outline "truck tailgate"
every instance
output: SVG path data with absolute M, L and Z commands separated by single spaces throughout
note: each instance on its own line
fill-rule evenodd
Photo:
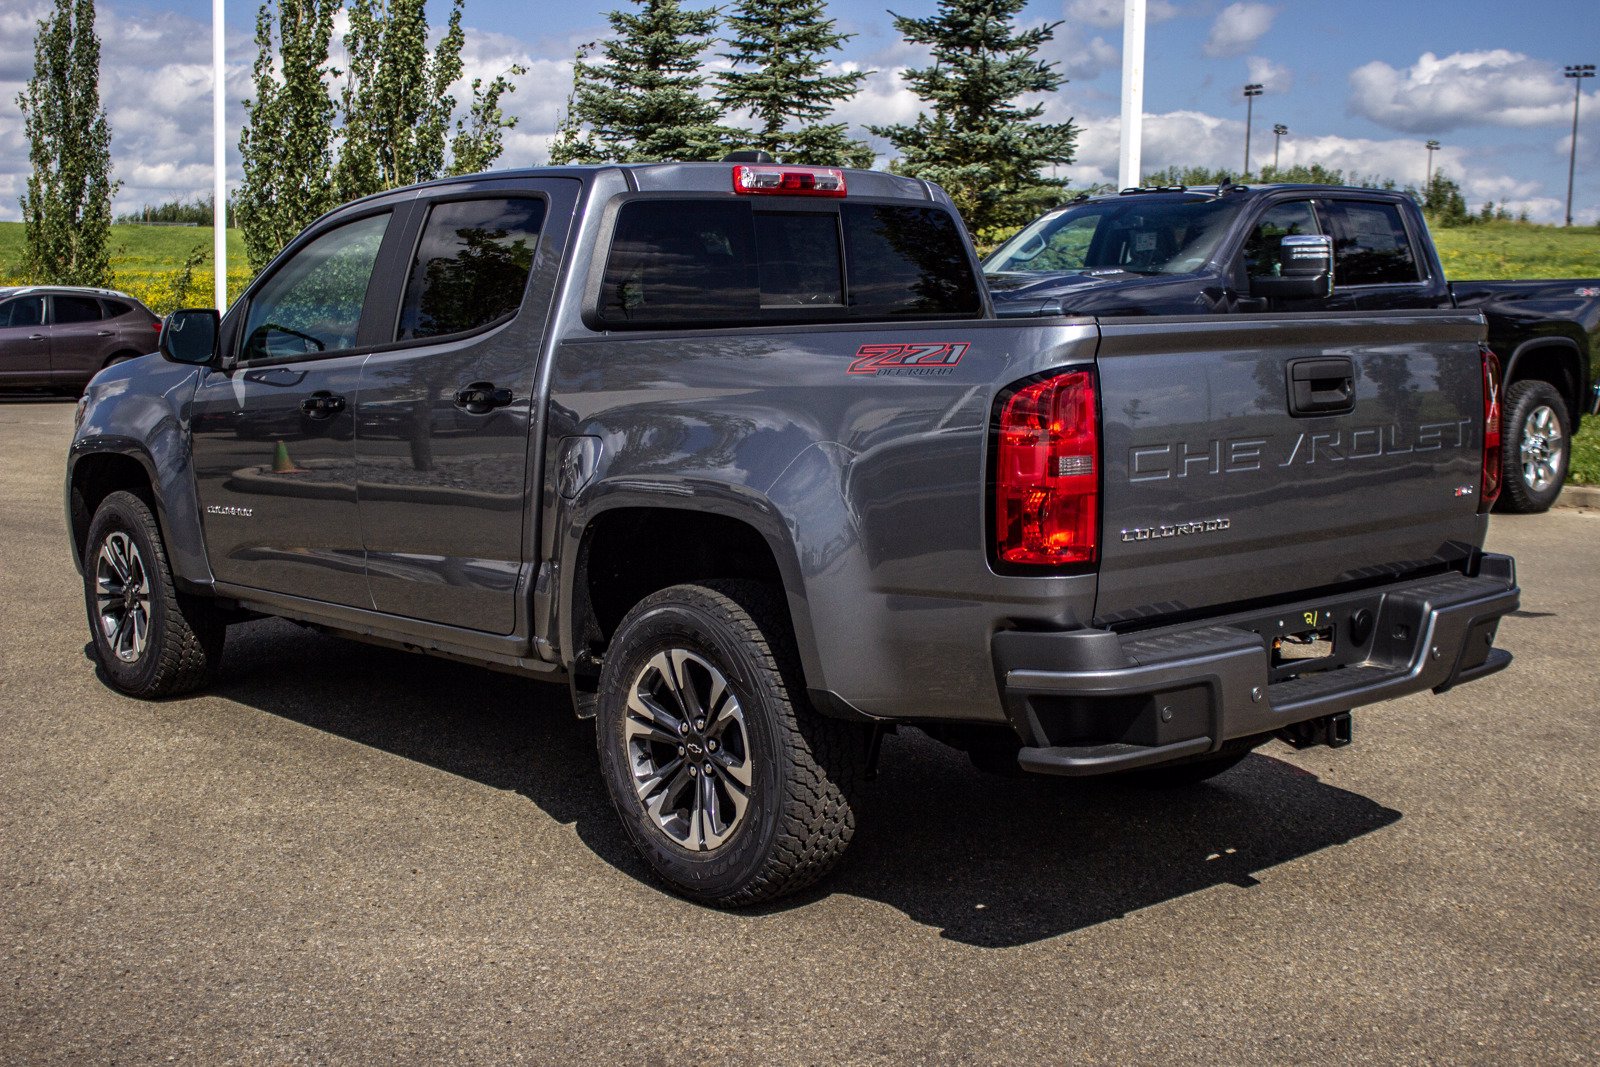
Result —
M 1482 437 L 1481 317 L 1472 312 L 1420 312 L 1102 321 L 1098 365 L 1103 426 L 1103 532 L 1096 621 L 1105 626 L 1178 617 L 1217 606 L 1254 603 L 1421 571 L 1459 559 L 1480 541 L 1486 518 L 1478 514 Z

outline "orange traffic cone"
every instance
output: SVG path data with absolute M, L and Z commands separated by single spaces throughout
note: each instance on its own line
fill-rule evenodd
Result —
M 278 441 L 275 447 L 271 469 L 274 474 L 302 473 L 303 469 L 295 466 L 288 452 L 284 442 Z

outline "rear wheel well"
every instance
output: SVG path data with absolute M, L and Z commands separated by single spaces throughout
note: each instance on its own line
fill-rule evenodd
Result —
M 86 547 L 90 525 L 97 510 L 106 497 L 115 491 L 128 491 L 138 496 L 158 515 L 158 510 L 147 471 L 136 459 L 116 453 L 98 453 L 84 456 L 78 460 L 73 469 L 70 504 L 71 510 L 72 536 L 81 556 Z
M 1565 344 L 1543 344 L 1518 352 L 1505 382 L 1506 389 L 1516 382 L 1527 380 L 1540 380 L 1548 383 L 1558 391 L 1566 407 L 1569 420 L 1575 424 L 1582 411 L 1577 353 Z
M 619 508 L 599 515 L 585 531 L 579 551 L 574 590 L 572 618 L 574 651 L 580 660 L 601 654 L 627 612 L 647 595 L 672 585 L 716 579 L 737 579 L 755 581 L 782 589 L 782 578 L 774 554 L 764 537 L 747 523 L 720 515 L 669 508 Z

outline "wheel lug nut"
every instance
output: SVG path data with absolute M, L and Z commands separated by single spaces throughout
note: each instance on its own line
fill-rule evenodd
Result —
M 688 769 L 688 772 L 691 777 L 696 777 L 698 774 L 698 768 L 692 764 Z
M 678 745 L 678 754 L 683 757 L 686 753 L 686 748 L 682 745 Z
M 696 719 L 694 725 L 695 729 L 698 731 L 704 731 L 706 723 L 704 719 Z
M 718 750 L 719 746 L 717 741 L 713 739 L 708 741 L 707 744 L 708 751 L 715 752 Z
M 686 720 L 680 723 L 680 734 L 687 734 L 689 730 L 689 724 Z

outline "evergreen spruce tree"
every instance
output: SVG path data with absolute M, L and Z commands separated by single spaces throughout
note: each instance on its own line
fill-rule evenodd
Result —
M 836 33 L 834 20 L 826 18 L 824 0 L 740 0 L 726 20 L 730 52 L 723 54 L 735 68 L 718 76 L 718 100 L 731 111 L 748 113 L 760 123 L 755 142 L 782 162 L 811 165 L 870 167 L 875 154 L 868 144 L 848 137 L 844 123 L 825 123 L 837 104 L 855 95 L 867 72 L 824 74 L 827 56 L 853 35 Z
M 448 90 L 462 76 L 461 52 L 466 38 L 461 28 L 462 0 L 454 0 L 445 32 L 431 53 L 427 48 L 428 24 L 424 0 L 352 0 L 348 8 L 350 27 L 344 38 L 347 67 L 341 101 L 343 141 L 334 170 L 335 197 L 341 202 L 402 185 L 435 179 L 445 174 L 447 138 L 456 102 Z
M 904 79 L 931 108 L 910 125 L 868 127 L 875 134 L 889 139 L 901 153 L 893 170 L 938 183 L 948 191 L 977 239 L 996 238 L 1003 230 L 1023 224 L 1057 201 L 1066 182 L 1042 176 L 1043 165 L 1072 162 L 1078 129 L 1071 123 L 1045 124 L 1037 122 L 1043 105 L 1021 106 L 1016 101 L 1023 95 L 1056 91 L 1065 81 L 1053 64 L 1036 59 L 1039 48 L 1052 39 L 1055 23 L 1019 32 L 1014 22 L 1027 0 L 940 0 L 938 14 L 925 20 L 895 16 L 895 25 L 906 40 L 931 47 L 934 65 L 908 71 Z
M 684 10 L 679 0 L 630 0 L 638 11 L 615 10 L 607 17 L 616 35 L 603 44 L 603 62 L 589 63 L 586 50 L 580 50 L 574 69 L 574 90 L 550 151 L 553 163 L 596 162 L 694 161 L 720 158 L 730 143 L 746 135 L 721 125 L 721 108 L 701 96 L 703 55 L 712 43 L 717 24 L 717 12 Z
M 244 179 L 236 204 L 248 261 L 258 271 L 304 227 L 336 203 L 330 189 L 332 131 L 335 111 L 329 92 L 328 50 L 339 0 L 276 0 L 277 19 L 266 2 L 258 11 L 256 41 L 258 52 L 254 66 L 255 99 L 245 101 L 246 121 L 240 140 Z
M 39 22 L 35 42 L 34 75 L 15 100 L 23 115 L 31 168 L 21 206 L 25 226 L 26 272 L 37 282 L 105 286 L 111 282 L 108 245 L 112 198 L 119 184 L 110 181 L 110 130 L 99 92 L 99 50 L 93 0 L 56 0 L 54 12 Z

